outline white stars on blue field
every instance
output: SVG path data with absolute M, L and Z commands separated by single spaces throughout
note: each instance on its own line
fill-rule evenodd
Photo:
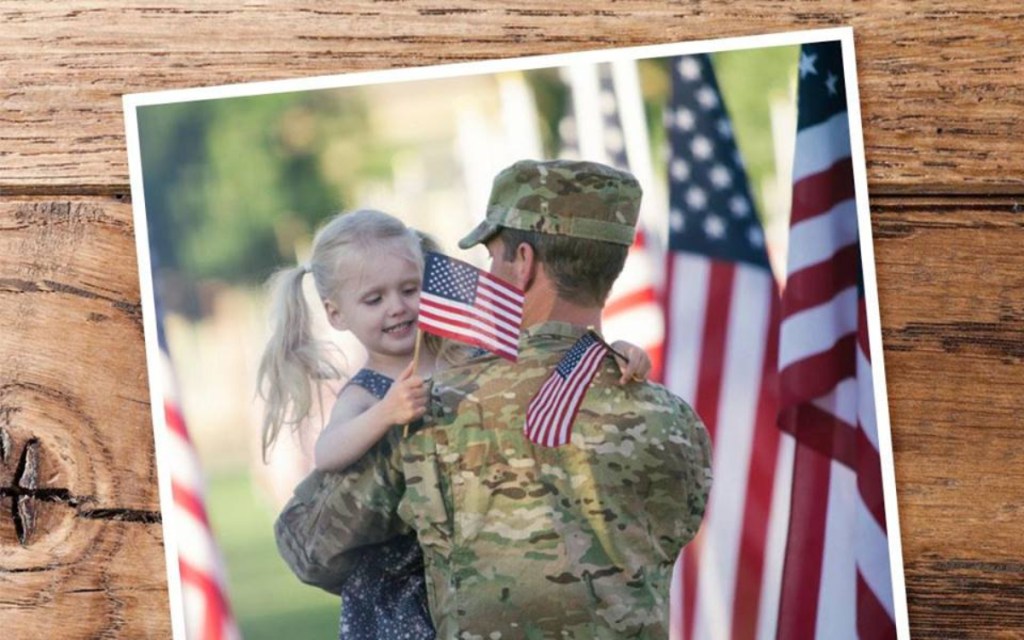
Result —
M 672 101 L 666 110 L 670 155 L 668 161 L 670 197 L 670 248 L 674 251 L 687 251 L 725 260 L 740 261 L 768 268 L 763 231 L 753 209 L 747 178 L 734 138 L 731 124 L 720 95 L 709 58 L 705 55 L 679 57 L 670 67 L 673 71 Z M 805 73 L 813 72 L 814 60 L 804 62 Z

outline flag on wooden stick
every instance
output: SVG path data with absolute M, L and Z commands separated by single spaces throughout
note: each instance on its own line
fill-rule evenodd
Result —
M 419 328 L 430 333 L 480 347 L 511 361 L 517 361 L 524 297 L 522 292 L 505 281 L 466 263 L 441 254 L 430 252 L 426 254 L 418 323 Z
M 548 447 L 557 447 L 565 445 L 570 441 L 573 425 L 583 399 L 601 364 L 602 360 L 609 350 L 606 344 L 592 332 L 587 331 L 566 353 L 541 387 L 536 396 L 528 404 L 524 431 L 528 439 L 537 444 Z

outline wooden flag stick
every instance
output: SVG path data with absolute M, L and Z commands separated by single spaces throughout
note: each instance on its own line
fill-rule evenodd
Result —
M 413 363 L 413 371 L 415 376 L 418 365 L 418 361 L 421 343 L 422 341 L 422 333 L 419 327 L 417 327 L 416 339 L 414 348 Z M 409 424 L 407 422 L 403 428 L 403 439 L 408 437 Z
M 421 343 L 422 341 L 422 332 L 418 326 L 417 331 L 415 344 L 414 348 L 413 365 L 414 373 L 418 366 L 418 361 Z

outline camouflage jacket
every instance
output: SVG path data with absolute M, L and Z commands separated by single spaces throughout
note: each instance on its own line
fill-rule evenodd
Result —
M 668 594 L 674 560 L 699 529 L 711 484 L 711 452 L 707 431 L 690 407 L 657 384 L 640 383 L 618 386 L 618 367 L 609 355 L 584 398 L 569 445 L 552 449 L 532 444 L 522 433 L 526 406 L 563 355 L 585 329 L 551 321 L 528 329 L 522 341 L 517 365 L 488 355 L 436 375 L 427 425 L 403 439 L 396 428 L 358 463 L 341 474 L 315 474 L 302 483 L 275 525 L 281 554 L 302 580 L 333 591 L 362 549 L 411 529 L 417 534 L 425 556 L 429 600 L 439 638 L 667 638 Z

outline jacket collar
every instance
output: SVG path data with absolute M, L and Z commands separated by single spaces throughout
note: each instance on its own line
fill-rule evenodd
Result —
M 524 330 L 521 337 L 521 341 L 527 341 L 532 338 L 540 336 L 550 336 L 577 339 L 583 335 L 588 331 L 588 327 L 584 326 L 576 325 L 560 321 L 549 321 L 534 325 Z

